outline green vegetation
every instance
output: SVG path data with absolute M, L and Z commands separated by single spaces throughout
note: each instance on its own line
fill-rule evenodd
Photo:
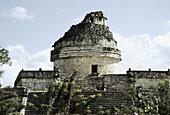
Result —
M 130 87 L 127 91 L 123 92 L 126 100 L 128 101 L 130 106 L 124 105 L 122 105 L 120 109 L 114 106 L 112 110 L 112 113 L 116 115 L 134 114 L 143 115 L 168 115 L 170 112 L 170 82 L 168 78 L 164 75 L 162 75 L 162 79 L 158 85 L 156 86 L 151 87 L 152 90 L 149 95 L 143 95 L 139 98 L 137 95 L 137 91 L 136 88 L 132 87 Z
M 0 83 L 0 114 L 3 115 L 7 115 L 11 114 L 16 115 L 14 114 L 19 114 L 19 112 L 23 107 L 20 100 L 18 96 L 15 92 L 13 92 L 11 87 L 8 87 L 2 88 L 2 86 Z M 10 60 L 9 54 L 8 50 L 5 49 L 0 47 L 0 67 L 1 67 L 5 64 L 10 65 L 13 63 Z M 2 70 L 0 70 L 0 76 L 1 78 L 4 71 Z
M 48 108 L 47 109 L 47 113 L 48 115 L 53 114 L 61 114 L 68 115 L 72 113 L 78 113 L 82 115 L 90 114 L 91 112 L 90 108 L 90 104 L 96 100 L 97 98 L 101 96 L 101 94 L 93 95 L 89 95 L 91 96 L 86 97 L 80 93 L 80 90 L 76 88 L 76 84 L 74 80 L 74 78 L 77 72 L 74 72 L 71 76 L 65 79 L 63 83 L 62 82 L 54 83 L 52 84 L 48 90 L 47 95 L 48 100 L 48 104 L 43 104 L 40 106 Z
M 163 77 L 161 81 L 158 85 L 158 86 L 155 87 L 155 93 L 157 94 L 158 100 L 158 113 L 162 115 L 168 114 L 166 115 L 170 114 L 170 79 L 167 78 L 166 75 L 161 76 Z
M 102 106 L 100 106 L 92 112 L 90 106 L 93 102 L 95 102 L 98 97 L 101 97 L 101 94 L 93 95 L 86 97 L 82 95 L 80 89 L 77 88 L 74 79 L 76 72 L 69 77 L 64 80 L 64 82 L 53 83 L 47 91 L 48 92 L 43 92 L 47 95 L 48 103 L 44 104 L 41 104 L 41 107 L 47 110 L 47 115 L 54 114 L 58 114 L 67 115 L 75 113 L 78 114 L 84 115 L 88 115 L 92 113 L 98 115 L 168 115 L 170 112 L 170 93 L 169 80 L 164 74 L 159 84 L 157 86 L 151 87 L 152 91 L 149 94 L 145 95 L 139 95 L 139 90 L 134 87 L 129 87 L 128 90 L 124 91 L 123 90 L 124 98 L 128 103 L 128 104 L 120 106 L 119 107 L 113 106 L 113 108 L 109 110 L 105 110 Z M 34 95 L 35 99 L 36 98 L 38 96 Z
M 10 62 L 9 51 L 3 48 L 2 49 L 0 45 L 0 68 L 5 64 L 9 65 L 13 65 L 12 64 L 11 60 Z M 0 69 L 0 78 L 1 77 L 4 71 Z
M 11 114 L 16 115 L 14 114 L 19 114 L 20 110 L 23 108 L 23 104 L 22 106 L 21 101 L 16 93 L 11 90 L 13 89 L 9 87 L 1 88 L 1 85 L 0 88 L 0 114 L 3 115 L 7 115 Z

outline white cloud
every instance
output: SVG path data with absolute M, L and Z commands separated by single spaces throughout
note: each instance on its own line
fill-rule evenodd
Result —
M 32 13 L 28 12 L 28 10 L 21 6 L 19 6 L 11 8 L 9 11 L 6 11 L 2 13 L 1 14 L 2 17 L 10 17 L 18 20 L 22 20 L 33 19 L 34 17 L 34 15 Z
M 6 66 L 6 65 L 2 67 L 3 71 L 4 69 L 5 71 L 2 78 L 1 77 L 3 86 L 9 85 L 13 86 L 15 80 L 18 74 L 21 69 L 30 70 L 39 70 L 37 69 L 42 68 L 44 70 L 52 70 L 52 63 L 50 61 L 50 54 L 51 48 L 47 49 L 37 52 L 33 54 L 31 54 L 25 50 L 24 46 L 20 45 L 17 45 L 13 46 L 8 46 L 7 49 L 9 50 L 11 59 L 12 59 L 12 66 Z
M 170 19 L 167 24 L 168 24 L 169 27 L 170 25 Z
M 148 70 L 148 68 L 150 68 L 154 70 L 167 70 L 169 67 L 170 69 L 170 50 L 169 52 L 170 46 L 170 33 L 164 34 L 166 35 L 161 35 L 154 38 L 150 38 L 149 34 L 137 35 L 128 38 L 124 38 L 121 36 L 115 33 L 114 32 L 114 36 L 118 43 L 118 46 L 121 51 L 122 57 L 122 61 L 118 64 L 119 72 L 121 73 L 125 73 L 128 68 L 130 68 L 133 70 Z
M 170 20 L 169 20 L 162 25 L 166 26 L 170 26 Z
M 167 47 L 170 46 L 170 32 L 165 35 L 161 35 L 154 38 L 154 45 L 167 46 Z

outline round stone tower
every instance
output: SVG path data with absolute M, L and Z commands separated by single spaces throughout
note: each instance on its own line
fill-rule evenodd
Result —
M 58 69 L 63 73 L 69 74 L 73 73 L 73 71 L 77 70 L 81 73 L 87 75 L 110 74 L 114 74 L 118 71 L 117 70 L 116 66 L 119 61 L 121 61 L 121 56 L 120 52 L 117 48 L 117 43 L 114 39 L 111 31 L 109 31 L 109 27 L 105 25 L 105 23 L 107 19 L 103 12 L 99 11 L 97 12 L 92 12 L 86 15 L 83 21 L 80 23 L 76 25 L 71 26 L 71 28 L 65 33 L 63 37 L 62 37 L 53 44 L 54 50 L 51 51 L 51 60 L 54 64 L 54 68 Z

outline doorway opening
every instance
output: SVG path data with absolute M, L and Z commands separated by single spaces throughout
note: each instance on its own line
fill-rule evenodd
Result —
M 92 65 L 92 73 L 93 75 L 98 73 L 98 65 Z

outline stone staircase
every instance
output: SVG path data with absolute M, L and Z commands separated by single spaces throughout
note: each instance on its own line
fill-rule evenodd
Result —
M 127 102 L 123 99 L 123 95 L 122 92 L 114 91 L 103 91 L 99 92 L 81 92 L 81 94 L 85 95 L 83 96 L 88 96 L 93 95 L 102 94 L 102 96 L 98 98 L 95 102 L 91 104 L 90 108 L 93 110 L 97 109 L 99 106 L 102 106 L 104 110 L 110 109 L 114 106 L 120 106 L 122 104 L 126 104 Z
M 78 94 L 82 94 L 86 97 L 92 95 L 102 94 L 102 96 L 98 98 L 97 99 L 94 103 L 91 104 L 90 108 L 93 113 L 99 106 L 102 106 L 103 108 L 103 110 L 111 109 L 114 106 L 120 106 L 122 104 L 126 104 L 126 102 L 127 101 L 123 100 L 123 94 L 121 92 L 115 91 L 94 91 L 96 92 L 92 91 L 91 92 L 89 91 L 85 91 Z M 25 115 L 46 115 L 46 108 L 43 108 L 39 105 L 42 104 L 46 104 L 47 102 L 47 96 L 42 93 L 44 92 L 31 92 L 28 96 L 28 100 L 27 104 L 31 103 L 39 109 L 37 110 L 32 108 L 28 108 L 27 106 L 25 113 L 27 114 Z

